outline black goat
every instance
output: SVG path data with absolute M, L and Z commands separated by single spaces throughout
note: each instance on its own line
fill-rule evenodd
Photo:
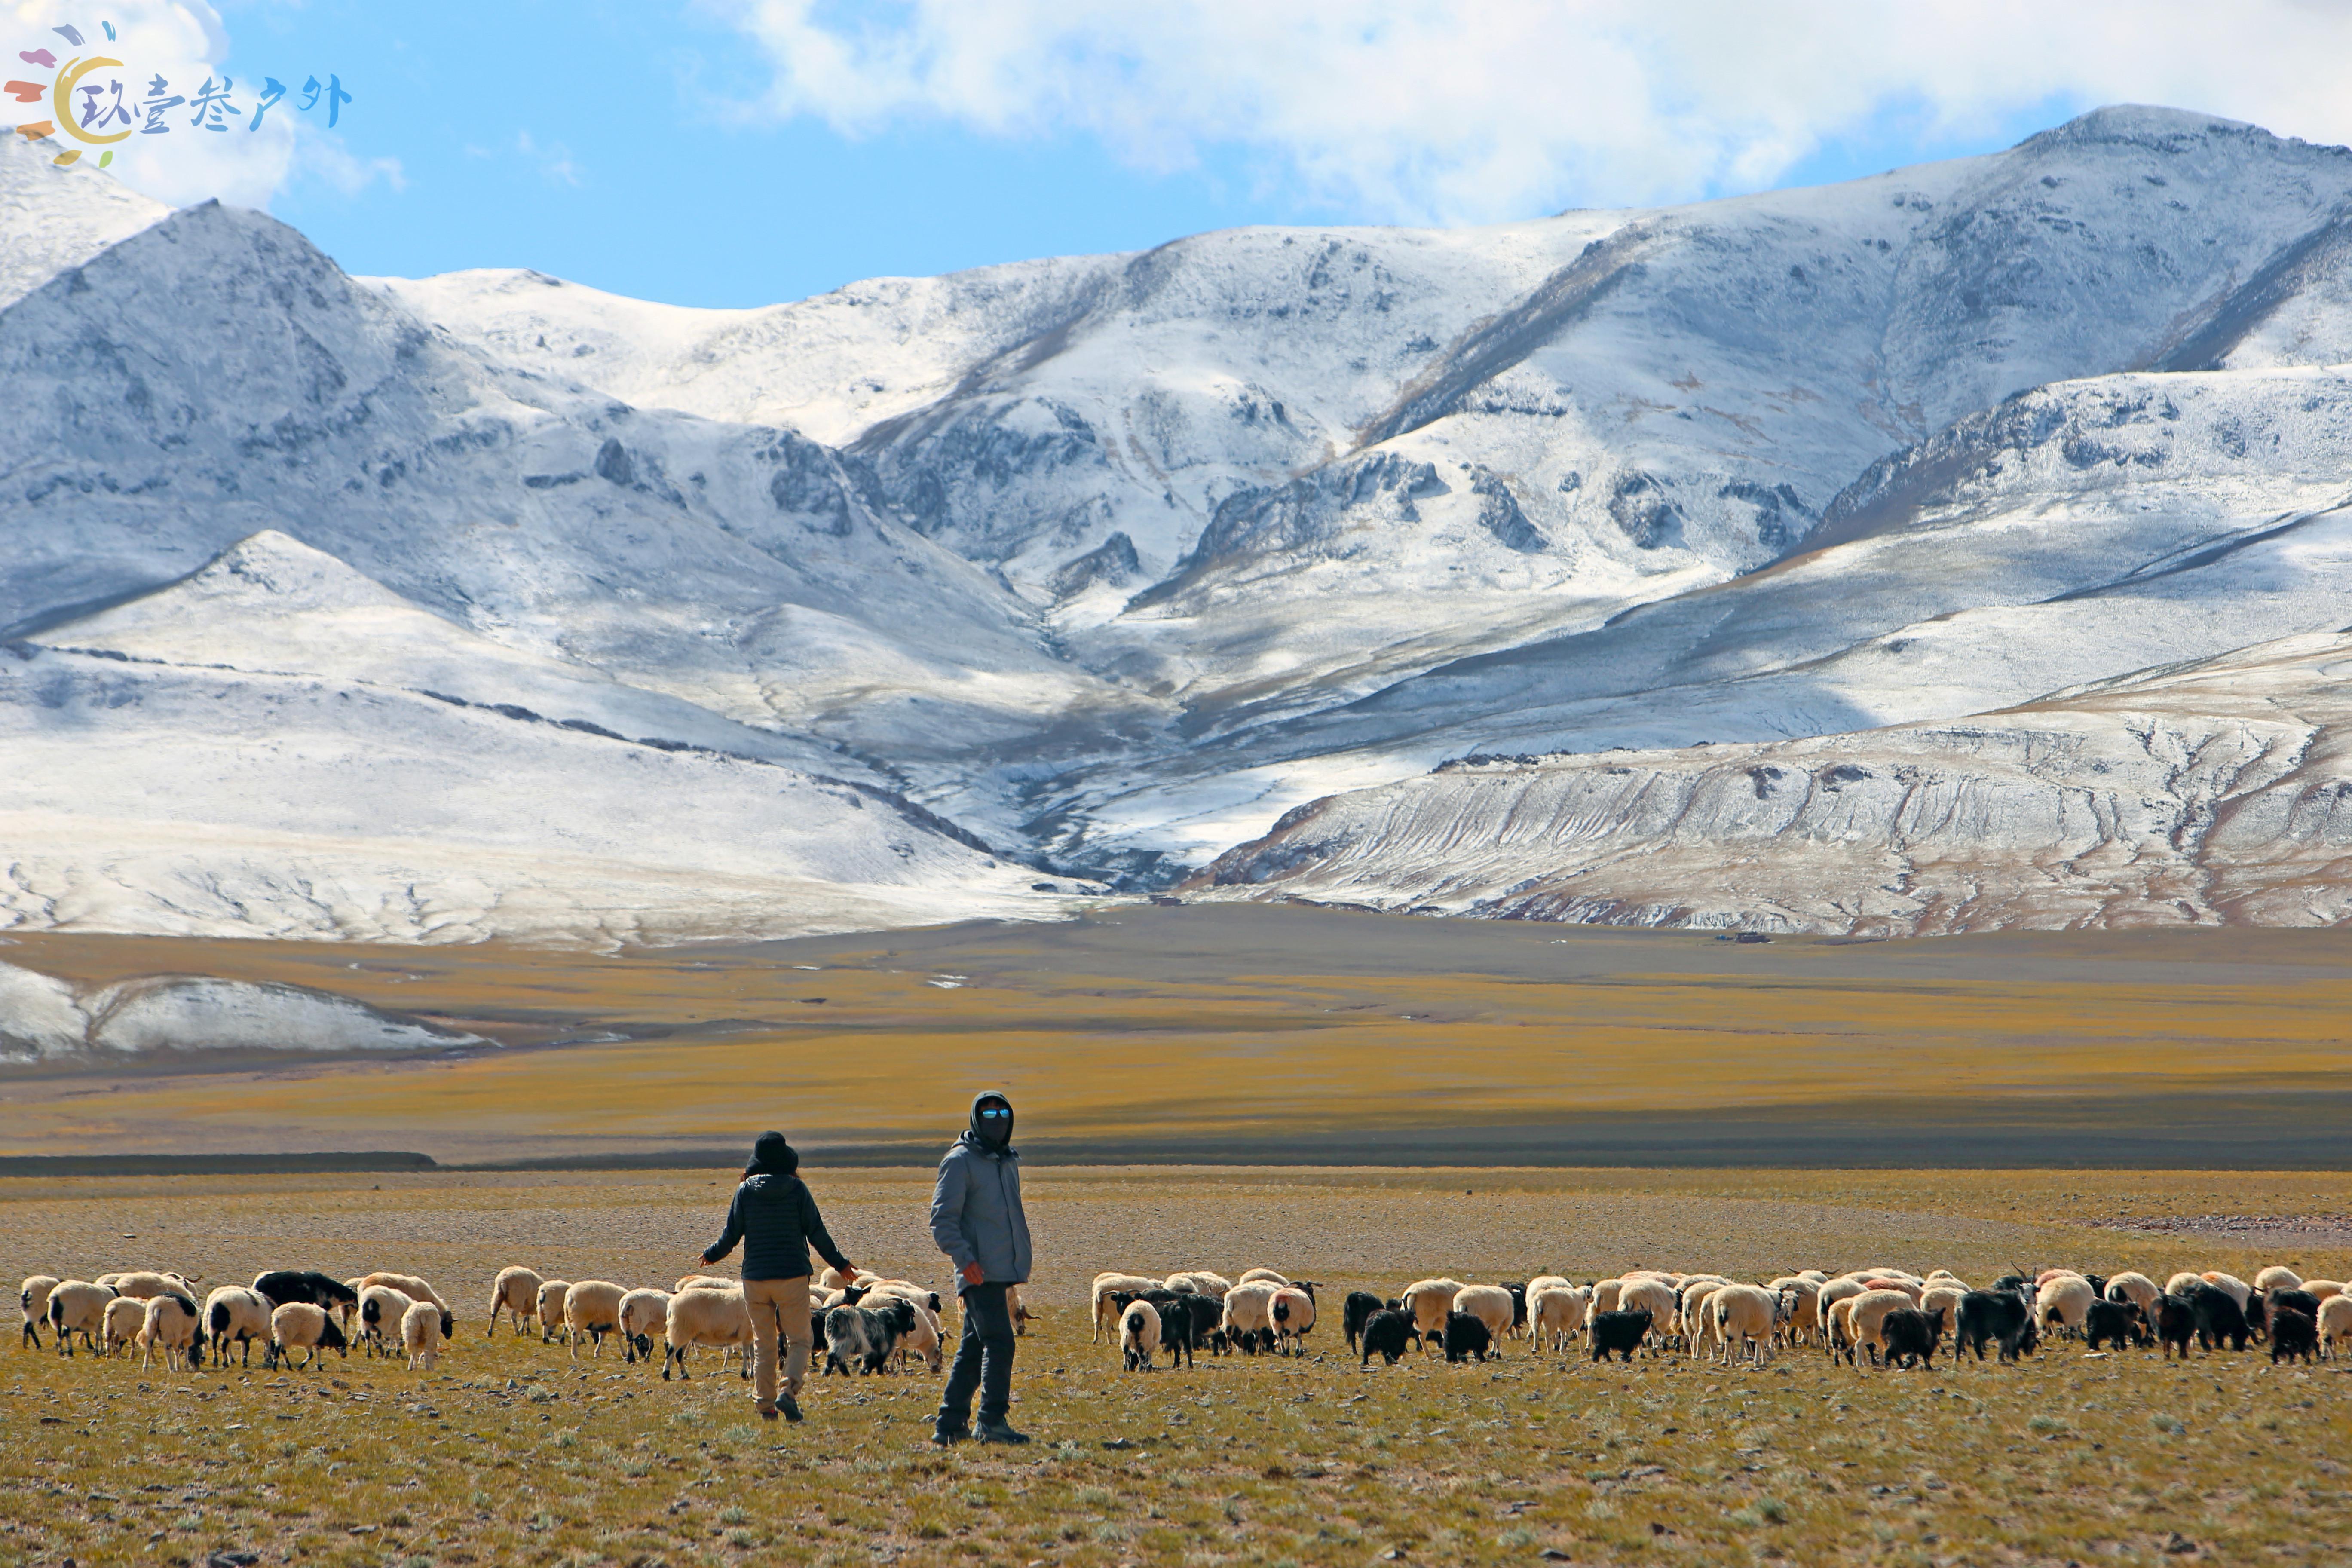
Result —
M 2196 1332 L 2197 1320 L 2193 1306 L 2183 1295 L 2165 1294 L 2158 1300 L 2156 1331 L 2167 1360 L 2172 1359 L 2176 1351 L 2182 1361 L 2187 1359 L 2189 1344 Z
M 1587 1326 L 1594 1362 L 1606 1361 L 1612 1352 L 1620 1352 L 1624 1362 L 1631 1363 L 1634 1352 L 1649 1334 L 1653 1321 L 1653 1314 L 1645 1308 L 1631 1310 L 1616 1310 L 1600 1313 L 1591 1319 Z
M 2138 1308 L 2132 1302 L 2100 1300 L 2093 1302 L 2088 1310 L 2084 1327 L 2088 1348 L 2095 1352 L 2106 1342 L 2145 1347 L 2154 1342 Z
M 1410 1342 L 1417 1342 L 1419 1338 L 1411 1315 L 1401 1310 L 1385 1308 L 1372 1314 L 1360 1329 L 1361 1365 L 1368 1365 L 1371 1354 L 1380 1353 L 1389 1366 L 1396 1364 Z
M 1364 1326 L 1375 1313 L 1397 1306 L 1370 1292 L 1359 1289 L 1349 1291 L 1343 1302 L 1343 1332 L 1349 1350 L 1353 1352 L 1360 1348 L 1360 1340 Z
M 1201 1300 L 1194 1292 L 1181 1292 L 1173 1300 L 1153 1304 L 1160 1321 L 1160 1348 L 1170 1353 L 1171 1369 L 1181 1363 L 1188 1367 L 1192 1364 L 1198 1330 L 1196 1319 L 1191 1306 L 1191 1300 Z
M 2278 1304 L 2274 1297 L 2270 1318 L 2271 1357 L 2273 1364 L 2299 1357 L 2306 1363 L 2314 1361 L 2318 1346 L 2316 1321 L 2313 1316 L 2294 1307 Z
M 1492 1344 L 1491 1331 L 1483 1321 L 1470 1313 L 1455 1311 L 1448 1314 L 1444 1336 L 1445 1359 L 1449 1363 L 1473 1357 L 1483 1363 Z
M 1883 1365 L 1887 1368 L 1917 1366 L 1932 1371 L 1932 1358 L 1944 1329 L 1944 1308 L 1938 1307 L 1932 1314 L 1915 1309 L 1895 1309 L 1882 1321 L 1881 1335 L 1884 1355 Z
M 273 1310 L 289 1302 L 305 1302 L 329 1310 L 349 1310 L 357 1307 L 357 1291 L 323 1272 L 313 1270 L 271 1270 L 257 1276 L 250 1288 L 268 1300 Z
M 1956 1359 L 1972 1351 L 1980 1363 L 1984 1358 L 1984 1347 L 1989 1340 L 1997 1344 L 1999 1361 L 2009 1363 L 2035 1350 L 2040 1337 L 2031 1303 L 2023 1290 L 2030 1288 L 2021 1281 L 2018 1288 L 1968 1291 L 1962 1298 L 1958 1313 L 1954 1353 Z
M 2191 1284 L 2185 1293 L 2195 1317 L 2197 1339 L 2201 1349 L 2211 1352 L 2224 1340 L 2230 1341 L 2231 1349 L 2243 1352 L 2252 1331 L 2242 1310 L 2231 1294 L 2210 1283 Z

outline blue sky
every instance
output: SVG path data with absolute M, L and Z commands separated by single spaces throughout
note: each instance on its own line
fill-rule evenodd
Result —
M 1069 1 L 996 9 L 999 0 L 875 0 L 864 6 L 798 0 L 217 0 L 229 71 L 247 79 L 334 72 L 355 96 L 340 126 L 342 182 L 298 159 L 269 204 L 353 273 L 426 274 L 467 267 L 530 267 L 618 292 L 693 305 L 751 305 L 800 297 L 876 274 L 922 274 L 1047 254 L 1139 248 L 1219 226 L 1517 218 L 1558 209 L 1826 182 L 1930 158 L 1992 150 L 2144 84 L 2151 100 L 2201 90 L 2192 66 L 2158 59 L 2137 75 L 2085 79 L 2066 69 L 1878 68 L 1881 56 L 1924 52 L 1916 37 L 1864 37 L 1826 15 L 1819 41 L 1747 42 L 1723 29 L 1635 40 L 1562 30 L 1590 19 L 1543 0 L 1499 0 L 1458 28 L 1429 0 L 1372 0 L 1361 26 L 1326 0 L 1303 0 L 1297 26 L 1239 0 L 1166 0 L 1170 24 L 1119 22 Z M 1784 88 L 1756 88 L 1776 67 L 1757 47 L 1793 48 Z M 1464 52 L 1451 67 L 1413 26 Z

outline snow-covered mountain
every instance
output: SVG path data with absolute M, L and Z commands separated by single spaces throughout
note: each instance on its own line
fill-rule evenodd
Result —
M 2013 927 L 2179 923 L 2332 924 L 2352 918 L 2352 633 L 2293 637 L 2200 662 L 2152 670 L 1979 717 L 1770 743 L 1459 764 L 1417 780 L 1325 800 L 1289 815 L 1270 836 L 1223 856 L 1199 880 L 1199 890 L 1236 889 L 1484 917 L 1907 935 Z
M 0 330 L 13 416 L 0 428 L 1 721 L 38 768 L 10 771 L 16 919 L 399 936 L 769 931 L 1035 908 L 1096 877 L 1171 881 L 1337 791 L 1438 811 L 1452 759 L 1782 742 L 2011 709 L 2049 691 L 2342 626 L 2351 552 L 2352 154 L 2174 110 L 2102 110 L 2002 153 L 1811 190 L 1462 231 L 1254 229 L 927 279 L 883 279 L 761 310 L 698 310 L 620 299 L 530 272 L 357 280 L 267 216 L 207 206 L 164 216 L 13 146 L 0 153 L 0 206 L 43 234 Z M 93 757 L 152 758 L 209 782 L 175 798 L 74 773 Z M 1286 885 L 1322 887 L 1295 827 L 1221 870 L 1284 856 Z M 447 746 L 446 810 L 410 798 Z M 299 891 L 305 876 L 341 887 L 323 916 Z M 723 897 L 698 897 L 705 869 L 745 879 Z M 1389 864 L 1363 826 L 1349 863 Z M 509 876 L 553 913 L 496 896 Z

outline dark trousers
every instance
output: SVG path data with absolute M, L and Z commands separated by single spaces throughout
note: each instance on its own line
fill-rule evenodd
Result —
M 1008 1414 L 1015 1338 L 1005 1283 L 987 1282 L 960 1290 L 963 1330 L 945 1386 L 937 1422 L 944 1427 L 967 1426 L 975 1389 L 980 1393 L 979 1417 L 983 1422 L 1003 1421 Z

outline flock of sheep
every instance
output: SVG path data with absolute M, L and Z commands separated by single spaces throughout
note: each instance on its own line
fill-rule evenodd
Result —
M 197 1301 L 196 1277 L 142 1269 L 80 1280 L 36 1274 L 22 1283 L 23 1342 L 39 1348 L 46 1326 L 59 1354 L 75 1355 L 77 1343 L 104 1356 L 141 1352 L 142 1368 L 161 1355 L 167 1368 L 225 1363 L 233 1353 L 248 1367 L 256 1342 L 264 1347 L 263 1368 L 314 1366 L 326 1350 L 348 1356 L 355 1340 L 373 1354 L 404 1356 L 410 1370 L 430 1370 L 456 1325 L 448 1301 L 427 1280 L 383 1271 L 341 1281 L 314 1270 L 267 1270 L 247 1286 L 220 1286 Z M 524 1267 L 499 1271 L 491 1287 L 488 1333 L 505 1317 L 516 1333 L 538 1331 L 543 1342 L 563 1342 L 575 1361 L 583 1344 L 600 1357 L 607 1337 L 620 1340 L 625 1362 L 651 1361 L 656 1338 L 663 1342 L 663 1377 L 690 1377 L 687 1357 L 697 1349 L 743 1356 L 745 1376 L 754 1334 L 741 1284 L 715 1276 L 688 1275 L 668 1289 L 631 1289 L 608 1281 L 549 1279 Z M 935 1373 L 942 1363 L 940 1296 L 911 1282 L 864 1273 L 852 1280 L 828 1269 L 811 1293 L 811 1323 L 824 1336 L 825 1372 L 875 1373 L 918 1356 Z M 1016 1289 L 1009 1293 L 1017 1328 L 1024 1331 L 1030 1317 Z
M 1355 1289 L 1342 1302 L 1349 1351 L 1394 1365 L 1410 1347 L 1481 1362 L 1514 1338 L 1557 1354 L 1583 1336 L 1594 1360 L 1669 1352 L 1766 1363 L 1780 1347 L 1820 1346 L 1834 1361 L 1883 1367 L 1927 1366 L 1949 1332 L 1955 1354 L 2015 1360 L 2050 1334 L 2187 1355 L 2192 1340 L 2208 1352 L 2267 1340 L 2273 1360 L 2332 1356 L 2352 1341 L 2352 1298 L 2342 1284 L 2268 1267 L 2250 1285 L 2224 1272 L 2177 1273 L 2161 1287 L 2144 1273 L 2013 1272 L 1975 1289 L 1947 1269 L 1919 1277 L 1899 1269 L 1809 1270 L 1755 1284 L 1720 1275 L 1642 1270 L 1579 1285 L 1555 1274 L 1502 1285 L 1423 1279 L 1391 1299 Z M 23 1341 L 38 1349 L 46 1326 L 59 1353 L 142 1354 L 142 1368 L 160 1355 L 167 1367 L 250 1362 L 258 1342 L 265 1368 L 315 1365 L 325 1351 L 404 1356 L 410 1370 L 429 1370 L 456 1328 L 453 1309 L 427 1280 L 386 1271 L 341 1281 L 314 1270 L 274 1270 L 197 1298 L 194 1277 L 144 1269 L 79 1280 L 37 1274 L 22 1282 Z M 687 1358 L 697 1350 L 748 1358 L 753 1326 L 740 1284 L 717 1276 L 688 1275 L 667 1290 L 551 1279 L 510 1266 L 491 1285 L 487 1333 L 500 1324 L 600 1357 L 607 1337 L 621 1342 L 625 1362 L 650 1361 L 662 1342 L 662 1378 L 690 1377 Z M 1196 1352 L 1297 1353 L 1317 1322 L 1318 1284 L 1256 1268 L 1234 1282 L 1205 1269 L 1157 1278 L 1113 1271 L 1096 1277 L 1091 1292 L 1095 1339 L 1115 1338 L 1127 1370 L 1192 1363 Z M 943 1351 L 940 1295 L 908 1280 L 825 1271 L 811 1289 L 811 1321 L 824 1348 L 824 1372 L 864 1374 L 905 1367 L 911 1356 L 937 1373 Z M 1010 1305 L 1023 1332 L 1030 1316 L 1014 1289 Z
M 2061 1268 L 2008 1274 L 1978 1289 L 1944 1268 L 1924 1276 L 1880 1267 L 1832 1276 L 1816 1268 L 1755 1284 L 1718 1275 L 1640 1270 L 1580 1285 L 1555 1274 L 1495 1286 L 1423 1279 L 1389 1300 L 1358 1289 L 1343 1300 L 1343 1330 L 1349 1351 L 1395 1365 L 1408 1348 L 1442 1352 L 1449 1363 L 1499 1354 L 1503 1341 L 1525 1335 L 1533 1347 L 1560 1352 L 1581 1334 L 1595 1360 L 1670 1352 L 1764 1363 L 1782 1346 L 1820 1345 L 1832 1361 L 1882 1367 L 1928 1367 L 1948 1331 L 1956 1355 L 1993 1348 L 2003 1362 L 2032 1352 L 2044 1333 L 2084 1340 L 2094 1352 L 2112 1342 L 2187 1355 L 2191 1340 L 2207 1352 L 2267 1339 L 2273 1361 L 2333 1354 L 2352 1341 L 2352 1300 L 2340 1281 L 2300 1279 L 2291 1268 L 2268 1267 L 2250 1285 L 2222 1271 L 2176 1274 L 2162 1287 L 2137 1271 L 2107 1277 Z M 1117 1272 L 1097 1275 L 1091 1288 L 1095 1339 L 1115 1335 L 1126 1370 L 1150 1370 L 1164 1351 L 1173 1365 L 1190 1363 L 1195 1351 L 1296 1353 L 1316 1322 L 1318 1284 L 1254 1268 L 1234 1284 L 1202 1269 L 1160 1278 Z

